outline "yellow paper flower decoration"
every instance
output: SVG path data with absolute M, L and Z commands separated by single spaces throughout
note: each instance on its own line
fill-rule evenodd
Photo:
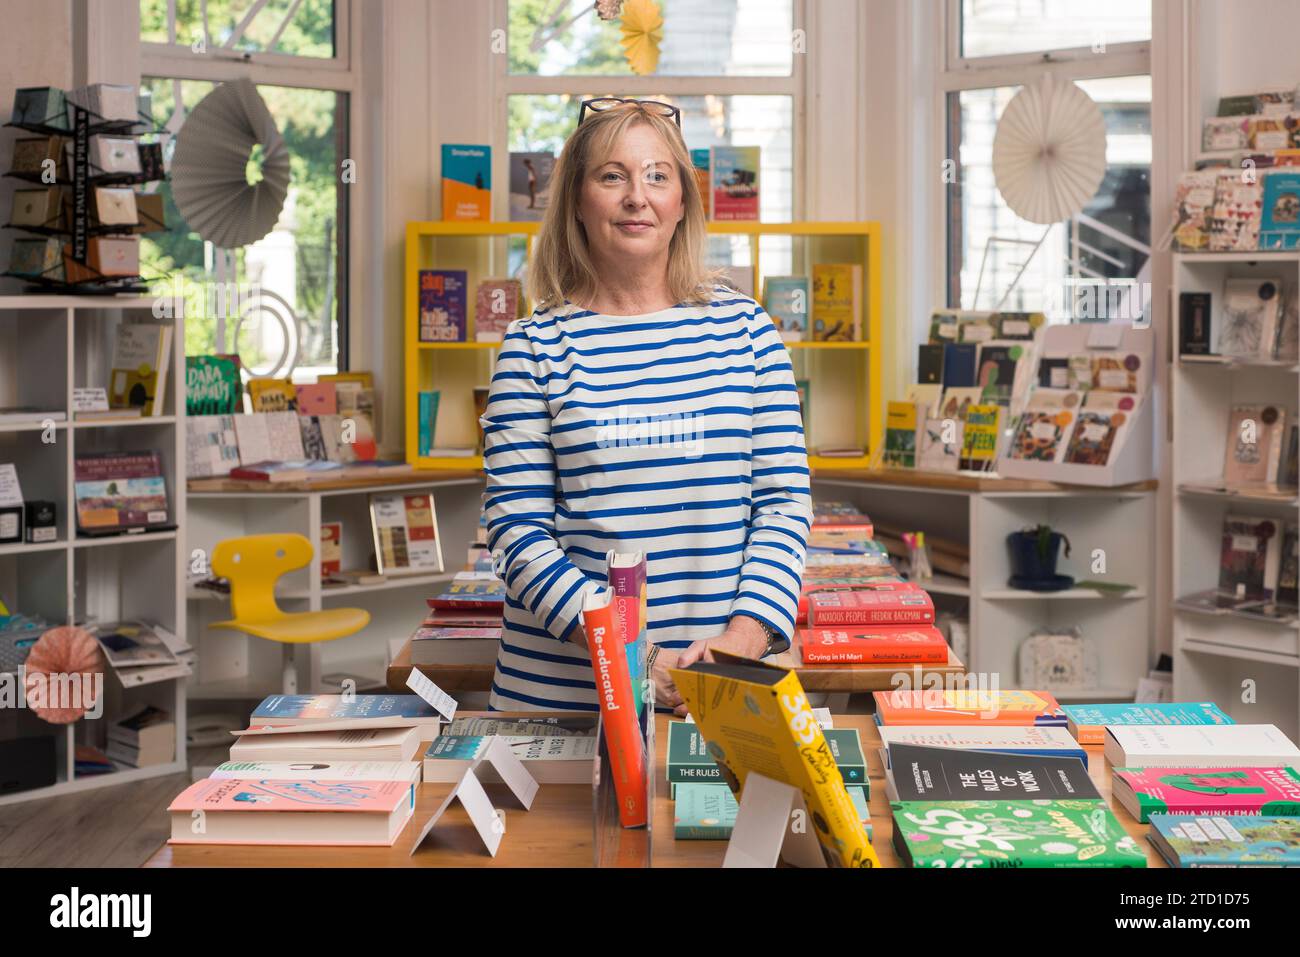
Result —
M 627 0 L 624 4 L 621 25 L 622 36 L 620 42 L 623 48 L 625 57 L 632 71 L 640 76 L 654 73 L 657 68 L 660 53 L 659 46 L 663 38 L 663 16 L 659 4 L 653 0 Z

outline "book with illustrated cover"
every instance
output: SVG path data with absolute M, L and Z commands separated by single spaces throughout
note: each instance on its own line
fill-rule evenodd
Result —
M 1238 598 L 1263 599 L 1271 597 L 1269 583 L 1277 581 L 1281 555 L 1280 528 L 1276 521 L 1268 518 L 1232 515 L 1224 517 L 1220 558 L 1218 589 L 1226 596 Z
M 154 526 L 165 526 L 169 521 L 169 506 L 160 457 L 156 451 L 140 451 L 76 455 L 74 484 L 78 530 L 82 533 L 96 534 L 145 529 Z
M 862 267 L 858 264 L 815 263 L 813 267 L 811 328 L 813 341 L 856 341 L 861 339 L 862 291 Z
M 231 470 L 240 466 L 241 462 L 234 417 L 230 415 L 204 415 L 188 417 L 186 421 L 186 477 L 191 478 L 218 477 L 228 475 Z
M 1113 769 L 1112 796 L 1141 823 L 1147 823 L 1154 814 L 1240 815 L 1300 816 L 1300 771 L 1290 767 L 1261 768 L 1171 768 Z
M 1246 182 L 1237 170 L 1222 170 L 1216 178 L 1215 197 L 1210 216 L 1209 251 L 1252 251 L 1258 249 L 1263 197 L 1263 187 L 1256 182 Z
M 711 218 L 716 221 L 755 221 L 759 219 L 760 173 L 760 146 L 730 146 L 716 145 L 711 148 L 710 174 L 711 190 Z
M 243 395 L 241 373 L 241 363 L 238 355 L 199 355 L 186 357 L 186 416 L 213 415 L 231 415 L 243 412 Z
M 1196 170 L 1182 173 L 1177 183 L 1175 201 L 1176 220 L 1173 233 L 1173 249 L 1183 252 L 1201 252 L 1208 248 L 1210 237 L 1210 214 L 1213 207 L 1218 172 L 1211 170 Z
M 1118 442 L 1118 438 L 1130 418 L 1134 402 L 1132 397 L 1124 394 L 1095 391 L 1088 392 L 1074 425 L 1064 459 L 1065 463 L 1074 464 L 1104 466 L 1108 463 L 1111 451 Z
M 942 419 L 953 419 L 965 423 L 967 416 L 967 412 L 971 405 L 980 405 L 982 391 L 978 386 L 960 387 L 945 387 L 939 403 L 938 416 Z M 949 368 L 946 363 L 945 369 Z
M 1171 867 L 1300 867 L 1300 817 L 1160 814 L 1152 817 L 1149 840 Z
M 520 737 L 532 737 L 553 735 L 575 737 L 596 737 L 599 720 L 596 714 L 568 713 L 550 715 L 539 713 L 534 715 L 516 715 L 504 717 L 492 717 L 461 715 L 456 717 L 446 726 L 445 734 L 453 737 L 502 735 Z
M 320 567 L 322 578 L 328 579 L 342 570 L 342 522 L 322 522 L 320 526 Z
M 397 762 L 363 761 L 349 762 L 310 762 L 303 764 L 293 764 L 286 762 L 251 761 L 247 762 L 225 762 L 217 766 L 209 775 L 209 779 L 228 780 L 323 781 L 395 781 L 419 784 L 421 767 L 417 761 Z
M 994 312 L 992 318 L 997 338 L 1003 340 L 1032 340 L 1037 332 L 1046 322 L 1046 315 L 1041 312 Z
M 627 662 L 629 679 L 634 692 L 634 705 L 638 715 L 642 713 L 650 691 L 645 686 L 647 671 L 646 663 L 649 649 L 647 567 L 645 554 L 641 552 L 618 553 L 612 550 L 607 553 L 607 584 L 613 595 L 613 608 L 620 629 Z
M 980 343 L 977 358 L 977 374 L 976 383 L 982 390 L 982 403 L 987 404 L 994 403 L 1004 406 L 1009 405 L 1014 391 L 1019 361 L 1025 353 L 1023 344 L 993 341 Z
M 244 465 L 255 463 L 301 461 L 305 459 L 301 430 L 296 412 L 269 412 L 235 416 L 234 421 L 241 461 Z
M 442 219 L 447 221 L 468 220 L 489 220 L 491 216 L 491 147 L 487 145 L 457 144 L 442 144 L 441 151 L 442 196 Z
M 302 384 L 295 387 L 297 411 L 302 416 L 333 415 L 338 414 L 337 388 L 334 382 L 317 382 L 319 383 Z
M 921 470 L 945 472 L 955 472 L 959 468 L 964 429 L 964 423 L 955 416 L 947 418 L 927 418 L 918 432 L 919 447 L 917 457 L 917 468 Z
M 306 732 L 311 725 L 344 721 L 372 721 L 378 726 L 418 726 L 436 731 L 441 722 L 438 712 L 416 694 L 356 694 L 349 696 L 334 694 L 306 694 L 298 695 L 272 694 L 263 699 L 250 716 L 250 726 L 273 725 L 303 725 Z
M 914 468 L 916 463 L 917 425 L 917 406 L 909 402 L 900 402 L 890 401 L 887 405 L 886 431 L 882 465 L 888 468 Z
M 1300 246 L 1300 172 L 1273 170 L 1264 175 L 1264 187 L 1259 244 L 1261 249 L 1293 249 Z
M 937 383 L 911 383 L 906 388 L 904 401 L 918 408 L 918 419 L 923 419 L 936 413 L 942 396 L 942 386 Z
M 250 379 L 247 384 L 253 413 L 297 411 L 297 393 L 290 379 L 261 377 Z
M 424 342 L 466 342 L 467 328 L 467 291 L 468 273 L 464 270 L 419 270 L 419 341 Z
M 481 758 L 494 740 L 503 740 L 511 752 L 525 767 L 539 784 L 592 784 L 593 765 L 598 753 L 598 740 L 593 736 L 544 735 L 532 736 L 495 735 L 458 737 L 442 735 L 435 739 L 424 755 L 423 766 L 425 783 L 454 783 Z M 482 765 L 478 770 L 485 783 L 498 781 L 499 777 L 490 765 Z
M 1254 279 L 1225 279 L 1224 284 L 1223 306 L 1215 352 L 1225 356 L 1248 358 L 1271 358 L 1274 353 L 1279 324 L 1282 283 L 1274 278 Z
M 1024 801 L 1061 799 L 1072 800 L 1101 800 L 1101 796 L 1089 776 L 1087 767 L 1075 758 L 924 747 L 899 742 L 889 746 L 889 796 L 891 800 L 908 802 L 989 800 Z
M 918 346 L 918 366 L 917 379 L 919 383 L 943 386 L 944 381 L 944 358 L 945 348 L 944 344 L 923 343 Z
M 707 744 L 707 748 L 733 792 L 740 796 L 751 771 L 802 791 L 810 822 L 829 866 L 878 867 L 879 862 L 847 790 L 828 743 L 806 699 L 796 673 L 716 650 L 713 662 L 701 661 L 669 672 Z
M 1007 453 L 1010 459 L 1057 462 L 1063 457 L 1066 447 L 1066 437 L 1069 433 L 1079 402 L 1079 394 L 1071 390 L 1036 389 L 1021 416 Z
M 998 453 L 1002 405 L 982 403 L 968 406 L 966 412 L 960 468 L 964 470 L 991 471 Z
M 674 811 L 674 840 L 727 840 L 731 837 L 739 809 L 739 803 L 729 787 L 724 784 L 685 783 L 675 786 Z M 865 789 L 857 785 L 845 785 L 870 840 L 873 832 Z
M 116 409 L 138 407 L 144 416 L 163 415 L 166 380 L 171 360 L 173 327 L 164 324 L 122 322 L 116 328 L 108 394 L 110 408 Z
M 892 805 L 895 847 L 901 860 L 911 867 L 981 868 L 1146 867 L 1146 853 L 1133 837 L 1129 836 L 1102 800 L 1056 800 L 899 802 Z
M 763 296 L 763 307 L 772 319 L 783 340 L 789 342 L 800 342 L 809 338 L 809 315 L 812 301 L 809 279 L 805 276 L 769 276 L 764 279 Z
M 547 152 L 519 152 L 511 151 L 509 155 L 509 205 L 511 221 L 542 221 L 549 200 L 549 188 L 556 161 L 555 154 Z
M 692 721 L 674 721 L 670 723 L 666 765 L 666 777 L 673 797 L 677 784 L 690 783 L 726 784 L 726 780 L 721 769 L 712 757 L 705 736 Z M 869 791 L 868 770 L 858 731 L 852 728 L 823 728 L 823 734 L 835 763 L 847 786 L 860 786 Z
M 1092 367 L 1092 388 L 1104 391 L 1135 393 L 1137 389 L 1137 374 L 1141 361 L 1139 356 L 1132 354 L 1122 356 L 1094 354 L 1091 359 Z
M 1230 409 L 1223 476 L 1225 487 L 1232 488 L 1272 484 L 1279 472 L 1287 423 L 1286 409 L 1271 405 L 1235 405 Z
M 1068 720 L 1067 729 L 1082 744 L 1103 744 L 1105 739 L 1105 727 L 1111 725 L 1233 724 L 1233 719 L 1211 702 L 1178 703 L 1162 702 L 1147 702 L 1127 704 L 1084 704 L 1062 706 Z
M 381 574 L 405 574 L 438 573 L 443 571 L 443 560 L 433 497 L 429 494 L 382 493 L 370 495 L 370 509 L 377 567 Z
M 1300 524 L 1289 522 L 1285 526 L 1282 541 L 1278 584 L 1274 598 L 1278 604 L 1294 608 L 1300 601 L 1298 590 L 1300 586 Z
M 480 282 L 476 290 L 475 337 L 478 342 L 498 342 L 503 340 L 508 325 L 520 316 L 524 302 L 522 284 L 516 279 L 488 279 Z

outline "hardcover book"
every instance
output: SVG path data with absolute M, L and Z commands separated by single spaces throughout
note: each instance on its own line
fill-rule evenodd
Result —
M 676 786 L 674 805 L 674 840 L 727 840 L 731 838 L 740 803 L 726 784 L 684 783 Z M 865 789 L 856 785 L 845 786 L 862 823 L 867 831 L 868 839 L 872 838 L 872 828 Z
M 446 221 L 469 220 L 489 220 L 491 216 L 491 147 L 486 145 L 443 144 L 441 155 L 442 177 L 442 219 Z
M 1023 344 L 987 341 L 980 344 L 977 355 L 976 383 L 982 390 L 982 402 L 986 404 L 994 403 L 1004 406 L 1009 405 L 1013 394 L 1019 361 L 1025 353 Z
M 932 626 L 900 626 L 892 625 L 850 629 L 812 628 L 799 631 L 798 637 L 802 661 L 806 664 L 865 663 L 947 663 L 949 648 L 942 634 Z
M 152 451 L 89 454 L 76 456 L 74 485 L 78 529 L 83 532 L 98 533 L 138 529 L 167 524 L 169 519 L 169 506 L 159 453 Z
M 739 795 L 751 771 L 802 790 L 812 827 L 831 866 L 870 867 L 880 866 L 824 735 L 806 699 L 796 673 L 715 650 L 713 662 L 699 661 L 683 669 L 670 669 L 670 675 L 682 695 L 728 785 Z
M 1212 338 L 1211 333 L 1211 297 L 1209 293 L 1197 292 L 1181 292 L 1179 298 L 1180 332 L 1180 355 L 1210 355 Z
M 1160 767 L 1257 767 L 1300 766 L 1300 750 L 1275 726 L 1267 724 L 1234 724 L 1215 726 L 1187 725 L 1152 726 L 1110 726 L 1106 728 L 1105 757 L 1113 766 L 1127 768 Z
M 901 582 L 897 588 L 884 586 L 862 590 L 832 590 L 815 592 L 809 596 L 809 623 L 812 628 L 837 627 L 848 625 L 905 625 L 932 624 L 934 620 L 934 606 L 928 592 L 911 582 Z
M 902 726 L 886 725 L 879 728 L 880 738 L 887 757 L 894 744 L 909 744 L 931 748 L 953 748 L 974 751 L 1012 752 L 1035 756 L 1072 758 L 1088 765 L 1088 756 L 1066 729 L 1061 727 L 1013 727 L 974 725 L 932 725 Z
M 962 801 L 977 800 L 1026 801 L 1068 799 L 1102 800 L 1084 764 L 1073 758 L 935 748 L 897 743 L 889 747 L 890 801 Z
M 808 278 L 804 276 L 770 276 L 765 278 L 764 285 L 763 305 L 784 341 L 791 342 L 802 342 L 809 337 L 809 317 L 811 298 Z
M 320 382 L 316 383 L 297 385 L 295 390 L 298 415 L 307 416 L 333 415 L 338 413 L 336 385 L 331 382 Z
M 1293 249 L 1300 245 L 1300 172 L 1273 170 L 1264 175 L 1264 186 L 1259 243 L 1260 249 Z
M 1147 823 L 1153 814 L 1300 816 L 1300 772 L 1291 767 L 1201 768 L 1171 768 L 1115 769 L 1112 778 L 1112 792 L 1116 800 L 1141 823 Z
M 1145 726 L 1158 725 L 1217 725 L 1234 724 L 1233 719 L 1211 702 L 1182 703 L 1151 702 L 1127 704 L 1093 704 L 1065 705 L 1062 709 L 1067 719 L 1067 730 L 1082 744 L 1103 744 L 1105 740 L 1105 727 L 1111 725 Z
M 945 348 L 944 344 L 924 343 L 918 346 L 918 383 L 944 386 L 944 356 Z
M 759 220 L 760 160 L 760 146 L 712 146 L 710 178 L 712 190 L 711 218 L 716 221 Z
M 943 343 L 942 382 L 945 391 L 955 388 L 975 388 L 977 380 L 976 375 L 978 346 L 973 343 L 955 343 Z
M 1263 196 L 1263 187 L 1255 181 L 1247 181 L 1236 169 L 1220 170 L 1216 180 L 1215 197 L 1210 216 L 1209 251 L 1252 251 L 1258 248 Z
M 122 322 L 116 328 L 110 378 L 109 403 L 113 409 L 136 407 L 142 408 L 145 416 L 163 415 L 166 380 L 170 364 L 173 329 L 170 325 Z
M 1149 838 L 1152 844 L 1172 867 L 1300 867 L 1300 818 L 1253 815 L 1234 817 L 1227 816 L 1163 814 L 1151 818 L 1152 829 Z
M 1134 402 L 1131 396 L 1093 390 L 1088 393 L 1084 400 L 1083 407 L 1076 419 L 1066 451 L 1064 462 L 1071 464 L 1104 466 L 1108 463 L 1112 450 L 1119 442 L 1119 436 L 1130 417 Z
M 1065 726 L 1066 720 L 1058 702 L 1051 694 L 1043 691 L 1016 690 L 983 691 L 977 690 L 899 690 L 873 693 L 877 722 L 883 726 L 939 725 L 944 726 L 968 725 Z
M 466 342 L 467 323 L 466 300 L 467 273 L 463 270 L 419 270 L 419 302 L 420 342 Z
M 1101 800 L 1034 800 L 1030 801 L 958 801 L 902 802 L 893 805 L 894 844 L 900 858 L 911 867 L 979 868 L 1146 867 L 1146 853 L 1126 832 Z

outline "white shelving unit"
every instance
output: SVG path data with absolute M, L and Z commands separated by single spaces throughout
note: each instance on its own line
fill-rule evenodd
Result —
M 1234 404 L 1270 403 L 1288 409 L 1288 430 L 1300 408 L 1300 370 L 1294 362 L 1276 360 L 1212 362 L 1181 359 L 1181 339 L 1176 344 L 1172 373 L 1173 501 L 1174 599 L 1217 586 L 1224 519 L 1228 514 L 1276 519 L 1280 526 L 1300 520 L 1300 506 L 1294 494 L 1278 496 L 1193 489 L 1183 486 L 1219 480 L 1222 476 L 1230 410 Z M 1294 621 L 1276 623 L 1234 614 L 1207 614 L 1175 606 L 1173 614 L 1174 692 L 1177 700 L 1214 700 L 1239 722 L 1274 723 L 1294 740 L 1300 740 L 1300 626 Z M 1279 278 L 1289 302 L 1300 292 L 1300 251 L 1175 254 L 1173 300 L 1175 316 L 1182 292 L 1209 292 L 1214 329 L 1218 327 L 1225 279 Z
M 344 606 L 365 608 L 372 621 L 358 634 L 332 641 L 295 646 L 299 687 L 305 693 L 338 690 L 322 684 L 322 675 L 341 673 L 356 677 L 358 689 L 384 684 L 390 638 L 407 638 L 420 622 L 427 607 L 425 601 L 464 566 L 467 548 L 477 535 L 483 480 L 477 473 L 441 480 L 421 479 L 417 472 L 408 483 L 306 491 L 190 491 L 187 544 L 191 558 L 199 560 L 222 540 L 253 534 L 279 532 L 303 534 L 316 546 L 310 566 L 281 578 L 276 597 L 288 611 L 311 611 Z M 445 570 L 443 574 L 393 577 L 376 584 L 326 585 L 321 582 L 319 544 L 321 523 L 342 522 L 342 568 L 367 568 L 374 549 L 368 505 L 370 493 L 426 492 L 433 494 Z M 276 643 L 226 630 L 209 630 L 208 624 L 230 617 L 227 597 L 193 587 L 187 592 L 189 635 L 197 651 L 198 671 L 190 683 L 189 699 L 199 701 L 259 699 L 282 690 L 282 650 Z
M 1098 686 L 1053 692 L 1059 700 L 1070 702 L 1132 701 L 1139 681 L 1154 663 L 1153 595 L 1156 491 L 1086 487 L 1027 491 L 1022 483 L 1007 479 L 1006 490 L 977 490 L 901 483 L 868 481 L 815 474 L 813 481 L 814 498 L 852 501 L 879 523 L 925 531 L 931 535 L 968 544 L 972 577 L 968 582 L 945 574 L 926 586 L 940 611 L 966 608 L 969 625 L 968 671 L 996 674 L 1002 689 L 1017 688 L 1019 644 L 1037 628 L 1078 626 L 1098 650 Z M 1043 522 L 1071 539 L 1072 558 L 1060 557 L 1057 570 L 1076 578 L 1134 585 L 1133 590 L 1114 595 L 1080 587 L 1057 592 L 1035 592 L 1010 588 L 1011 563 L 1006 541 L 1008 534 Z M 1105 573 L 1092 572 L 1094 552 L 1105 551 Z
M 62 623 L 140 619 L 155 623 L 185 639 L 183 537 L 185 525 L 184 464 L 184 327 L 177 322 L 165 395 L 165 415 L 120 423 L 75 423 L 71 396 L 75 387 L 108 386 L 116 325 L 129 315 L 152 314 L 152 299 L 130 297 L 0 296 L 0 406 L 27 405 L 64 413 L 67 419 L 48 431 L 39 425 L 0 426 L 0 462 L 15 463 L 25 499 L 55 501 L 58 513 L 57 543 L 0 545 L 0 593 L 12 609 Z M 183 678 L 123 690 L 110 669 L 106 676 L 104 717 L 61 726 L 47 724 L 25 709 L 0 711 L 0 739 L 40 735 L 54 738 L 57 762 L 54 786 L 0 795 L 0 805 L 174 773 L 186 768 L 186 692 Z M 171 516 L 180 531 L 100 538 L 77 537 L 73 488 L 75 456 L 89 452 L 155 450 L 160 453 Z M 176 723 L 176 759 L 167 764 L 89 776 L 75 774 L 75 745 L 89 742 L 103 748 L 107 726 L 146 704 L 169 710 Z

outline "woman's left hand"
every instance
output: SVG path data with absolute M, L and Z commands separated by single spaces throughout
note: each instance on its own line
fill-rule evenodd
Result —
M 700 660 L 713 662 L 712 651 L 719 650 L 756 659 L 762 655 L 768 644 L 767 633 L 754 618 L 737 614 L 730 622 L 726 631 L 718 637 L 696 641 L 681 652 L 674 667 L 683 668 Z M 684 715 L 688 712 L 683 704 L 674 709 L 676 714 Z

